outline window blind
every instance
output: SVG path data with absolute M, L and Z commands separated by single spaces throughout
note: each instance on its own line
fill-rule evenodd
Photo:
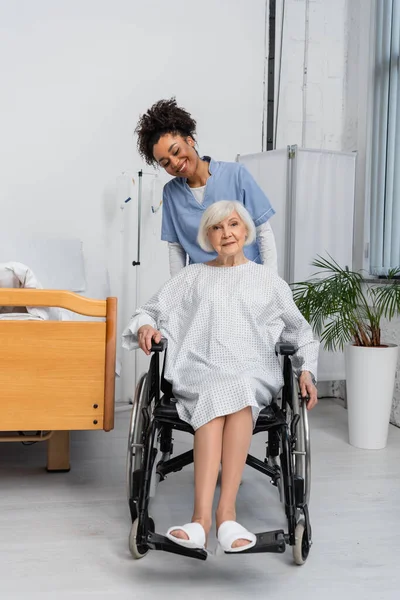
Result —
M 370 240 L 371 248 L 370 263 L 371 273 L 378 275 L 387 274 L 389 269 L 400 265 L 400 89 L 399 66 L 400 44 L 400 0 L 379 0 L 376 4 L 375 76 L 371 168 L 371 203 Z

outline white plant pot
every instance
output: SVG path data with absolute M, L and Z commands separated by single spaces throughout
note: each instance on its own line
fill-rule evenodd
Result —
M 371 347 L 346 346 L 345 351 L 346 380 L 349 435 L 349 441 L 352 446 L 365 449 L 381 449 L 386 446 L 393 395 L 395 376 L 398 354 L 398 346 L 389 343 L 386 347 L 375 348 Z

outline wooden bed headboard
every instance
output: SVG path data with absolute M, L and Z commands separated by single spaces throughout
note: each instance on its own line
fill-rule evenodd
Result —
M 74 293 L 63 291 L 1 288 L 0 293 L 0 306 L 34 306 L 63 308 L 86 316 L 104 318 L 100 321 L 48 321 L 0 320 L 0 431 L 11 431 L 93 430 L 97 429 L 112 430 L 114 423 L 115 370 L 116 354 L 117 298 L 110 297 L 103 301 L 88 299 Z

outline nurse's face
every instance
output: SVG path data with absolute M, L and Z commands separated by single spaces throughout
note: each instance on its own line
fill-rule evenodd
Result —
M 235 210 L 231 215 L 219 223 L 210 227 L 208 230 L 208 238 L 215 251 L 222 257 L 226 257 L 233 256 L 242 251 L 247 235 L 247 230 L 245 225 Z
M 167 173 L 173 176 L 189 178 L 193 176 L 198 165 L 199 158 L 197 153 L 194 148 L 195 144 L 194 140 L 189 136 L 185 138 L 179 135 L 165 134 L 153 147 L 153 155 L 158 164 L 165 169 Z

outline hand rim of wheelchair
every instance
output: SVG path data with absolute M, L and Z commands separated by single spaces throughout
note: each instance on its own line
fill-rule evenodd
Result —
M 301 397 L 297 378 L 293 374 L 293 414 L 301 414 L 301 419 L 302 427 L 298 428 L 295 450 L 303 454 L 293 454 L 294 462 L 294 473 L 303 478 L 304 484 L 304 502 L 307 507 L 310 499 L 311 483 L 311 458 L 310 447 L 311 447 L 307 405 L 307 399 Z M 300 508 L 295 531 L 295 543 L 292 547 L 293 559 L 296 565 L 303 565 L 306 561 L 308 557 L 312 543 L 311 525 L 309 524 L 309 532 L 307 532 L 307 526 L 306 519 L 308 518 Z
M 304 504 L 309 505 L 311 486 L 311 470 L 310 435 L 308 419 L 307 401 L 301 397 L 297 378 L 293 373 L 293 410 L 288 406 L 288 424 L 290 424 L 290 420 L 296 413 L 301 416 L 300 425 L 297 429 L 297 437 L 294 450 L 300 454 L 293 454 L 294 469 L 294 473 L 303 479 L 304 483 Z M 278 480 L 277 485 L 279 492 L 280 501 L 284 504 L 284 496 L 281 476 Z M 280 463 L 279 458 L 269 462 L 270 466 L 275 465 L 280 469 Z
M 311 446 L 309 425 L 308 418 L 307 400 L 302 398 L 300 394 L 297 378 L 293 374 L 293 413 L 301 416 L 302 427 L 298 427 L 295 447 L 295 451 L 303 454 L 294 454 L 294 470 L 295 474 L 303 478 L 305 488 L 304 497 L 304 503 L 308 506 L 309 504 L 311 488 Z

